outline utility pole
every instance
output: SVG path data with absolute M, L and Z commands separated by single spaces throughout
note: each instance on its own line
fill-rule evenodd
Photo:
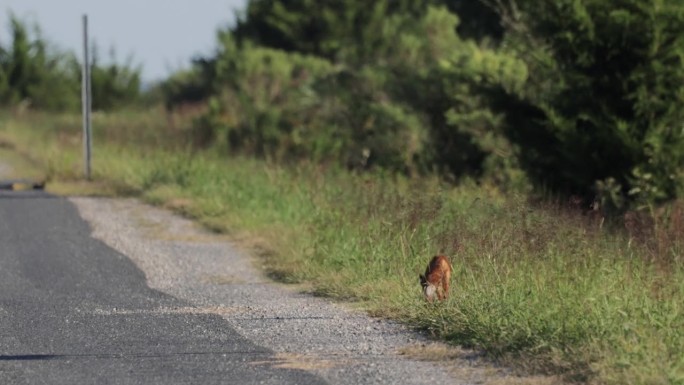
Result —
M 89 52 L 88 29 L 88 19 L 87 14 L 83 14 L 83 33 L 84 55 L 82 74 L 82 99 L 83 121 L 83 139 L 85 178 L 91 180 L 91 149 L 92 145 L 91 112 L 92 107 L 91 96 L 91 72 Z

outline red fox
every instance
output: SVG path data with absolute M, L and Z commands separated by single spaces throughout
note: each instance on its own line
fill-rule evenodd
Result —
M 443 300 L 447 298 L 448 294 L 450 277 L 453 270 L 447 256 L 441 255 L 437 255 L 431 259 L 424 275 L 419 275 L 420 281 L 423 291 L 423 293 L 428 302 L 433 303 L 436 294 L 438 300 Z

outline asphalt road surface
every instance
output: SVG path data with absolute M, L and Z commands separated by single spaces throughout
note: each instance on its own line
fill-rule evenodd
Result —
M 145 276 L 128 258 L 90 236 L 90 229 L 69 201 L 37 191 L 16 192 L 0 191 L 0 384 L 212 384 L 216 383 L 263 384 L 311 384 L 326 383 L 322 378 L 304 370 L 284 368 L 268 364 L 275 359 L 272 351 L 254 344 L 240 335 L 220 315 L 205 313 L 154 311 L 161 308 L 181 309 L 189 305 L 184 301 L 148 287 Z

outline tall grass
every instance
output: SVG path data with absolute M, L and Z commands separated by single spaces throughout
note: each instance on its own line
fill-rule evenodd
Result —
M 636 214 L 614 224 L 575 211 L 563 204 L 531 204 L 525 196 L 504 196 L 493 189 L 466 183 L 457 187 L 429 178 L 414 180 L 379 174 L 356 175 L 312 164 L 285 168 L 265 162 L 227 157 L 209 151 L 195 152 L 179 141 L 182 131 L 172 135 L 161 130 L 164 121 L 153 112 L 139 116 L 96 116 L 94 177 L 98 186 L 116 194 L 133 194 L 184 212 L 217 231 L 229 232 L 263 256 L 271 273 L 285 280 L 309 282 L 317 294 L 358 301 L 375 314 L 397 318 L 444 340 L 483 349 L 492 357 L 537 371 L 561 373 L 571 380 L 611 384 L 651 384 L 684 383 L 684 212 L 680 204 Z M 0 138 L 32 158 L 56 182 L 80 179 L 79 118 L 35 115 L 20 119 L 4 115 L 0 127 Z M 450 255 L 455 269 L 450 299 L 434 306 L 422 300 L 417 279 L 430 257 L 438 252 Z

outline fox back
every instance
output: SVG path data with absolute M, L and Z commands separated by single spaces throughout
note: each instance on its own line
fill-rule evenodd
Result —
M 428 302 L 433 302 L 436 296 L 438 300 L 443 300 L 447 298 L 448 294 L 450 277 L 451 279 L 452 267 L 447 256 L 441 255 L 437 255 L 430 260 L 424 275 L 419 275 L 421 287 L 422 287 L 424 295 Z

